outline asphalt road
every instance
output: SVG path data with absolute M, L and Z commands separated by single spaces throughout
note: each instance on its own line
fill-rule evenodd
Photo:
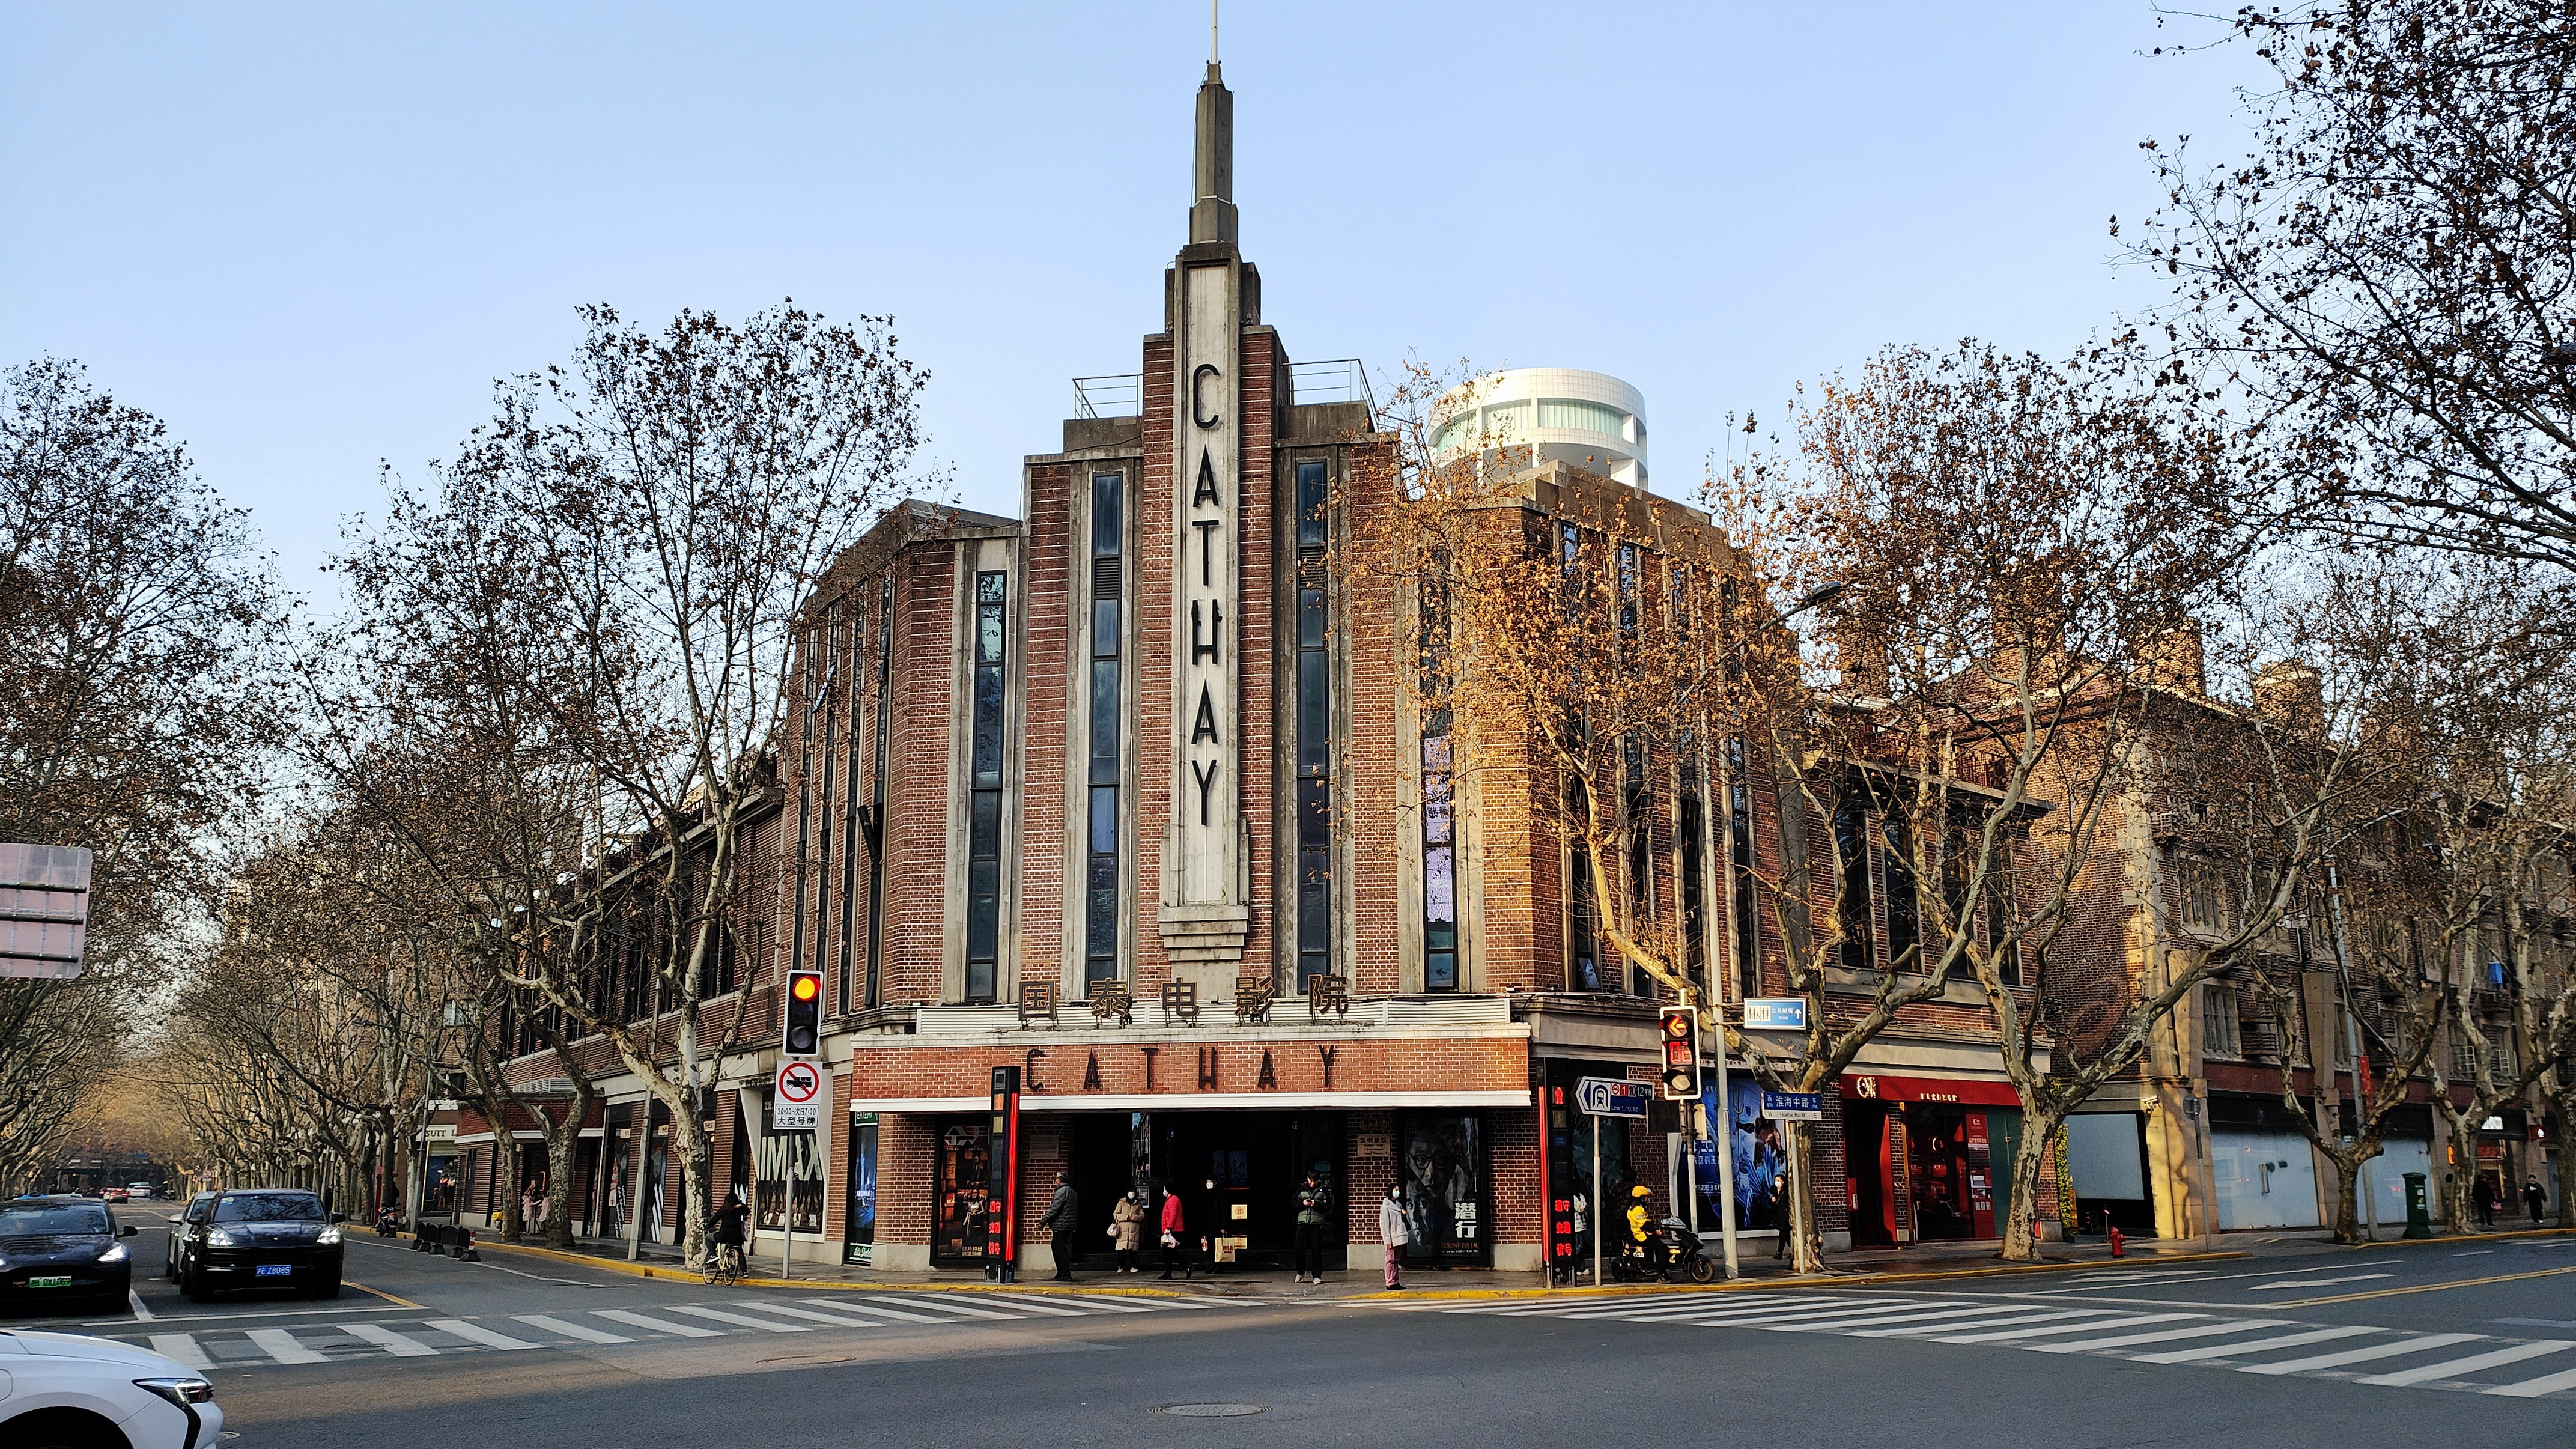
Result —
M 2343 1251 L 2279 1244 L 2264 1258 L 1871 1287 L 1865 1284 L 1634 1296 L 1342 1303 L 823 1290 L 707 1289 L 497 1252 L 478 1265 L 421 1255 L 357 1233 L 350 1244 L 348 1296 L 335 1303 L 262 1296 L 191 1306 L 156 1276 L 138 1277 L 140 1316 L 70 1325 L 202 1360 L 242 1447 L 732 1445 L 1236 1443 L 1891 1445 L 1937 1437 L 1995 1446 L 2476 1444 L 2482 1449 L 2576 1444 L 2576 1239 L 2511 1240 Z M 152 1227 L 134 1240 L 139 1268 L 157 1273 L 164 1245 Z M 1220 1417 L 1173 1411 L 1204 1404 L 1257 1410 Z

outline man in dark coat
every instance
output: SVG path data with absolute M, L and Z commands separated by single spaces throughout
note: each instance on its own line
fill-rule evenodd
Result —
M 1058 1173 L 1055 1179 L 1055 1189 L 1049 1205 L 1039 1220 L 1039 1225 L 1049 1230 L 1056 1270 L 1053 1276 L 1055 1281 L 1073 1281 L 1071 1264 L 1074 1253 L 1075 1233 L 1078 1210 L 1077 1195 L 1064 1174 Z

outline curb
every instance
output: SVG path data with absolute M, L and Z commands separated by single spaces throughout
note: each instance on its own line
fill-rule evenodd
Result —
M 2553 1227 L 2466 1234 L 2439 1235 L 2420 1239 L 2384 1239 L 2353 1244 L 2334 1244 L 2330 1238 L 2325 1240 L 2329 1245 L 2355 1251 L 2366 1251 L 2397 1247 L 2435 1246 L 2453 1244 L 2502 1240 L 2531 1239 L 2576 1236 L 2576 1229 Z
M 1064 1288 L 1045 1281 L 1001 1285 L 980 1281 L 928 1284 L 888 1283 L 822 1279 L 797 1280 L 746 1276 L 731 1286 L 807 1290 L 885 1292 L 1008 1292 L 1046 1295 L 1070 1293 L 1181 1299 L 1197 1299 L 1202 1295 L 1145 1287 L 1140 1285 Z M 530 1245 L 504 1243 L 477 1238 L 478 1249 L 513 1253 L 665 1281 L 704 1283 L 704 1274 L 673 1265 L 650 1265 Z

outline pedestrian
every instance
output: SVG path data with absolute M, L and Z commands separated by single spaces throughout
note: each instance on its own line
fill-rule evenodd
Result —
M 1384 1287 L 1389 1290 L 1402 1290 L 1399 1269 L 1400 1250 L 1410 1239 L 1399 1187 L 1391 1184 L 1379 1208 L 1379 1231 L 1384 1250 Z
M 2535 1226 L 2543 1221 L 2546 1195 L 2535 1174 L 2528 1177 L 2522 1196 L 2528 1209 L 2530 1220 Z
M 1185 1245 L 1186 1216 L 1180 1195 L 1165 1185 L 1160 1221 L 1160 1242 L 1163 1266 L 1160 1278 L 1168 1281 L 1176 1264 L 1182 1268 L 1184 1281 L 1190 1279 L 1195 1261 Z
M 2500 1195 L 2493 1178 L 2482 1172 L 2476 1179 L 2472 1191 L 2473 1199 L 2477 1212 L 2480 1227 L 2494 1227 L 2495 1213 Z
M 716 1214 L 709 1228 L 709 1236 L 714 1245 L 720 1268 L 729 1262 L 738 1267 L 747 1261 L 745 1245 L 748 1209 L 737 1191 Z
M 539 1221 L 537 1189 L 536 1181 L 532 1177 L 523 1189 L 521 1208 L 522 1232 L 532 1227 Z
M 1791 1207 L 1783 1183 L 1775 1183 L 1771 1203 L 1771 1224 L 1776 1231 L 1774 1257 L 1776 1261 L 1784 1256 L 1791 1231 L 1792 1221 Z
M 1049 1230 L 1056 1271 L 1053 1276 L 1055 1281 L 1074 1282 L 1071 1265 L 1073 1259 L 1078 1199 L 1065 1174 L 1060 1172 L 1055 1175 L 1055 1188 L 1049 1205 L 1039 1220 L 1039 1226 Z
M 1136 1194 L 1132 1192 L 1120 1198 L 1113 1209 L 1111 1232 L 1117 1257 L 1117 1272 L 1138 1273 L 1137 1258 L 1140 1246 L 1142 1226 L 1146 1213 Z
M 1321 1283 L 1322 1248 L 1330 1197 L 1328 1190 L 1323 1187 L 1317 1174 L 1309 1172 L 1299 1192 L 1294 1234 L 1296 1281 Z

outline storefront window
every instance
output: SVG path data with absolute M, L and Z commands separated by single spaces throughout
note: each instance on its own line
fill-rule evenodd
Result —
M 872 1264 L 876 1219 L 876 1181 L 879 1122 L 875 1113 L 855 1114 L 851 1123 L 848 1174 L 848 1201 L 846 1205 L 845 1261 L 856 1264 Z
M 1479 1119 L 1471 1115 L 1407 1115 L 1398 1124 L 1399 1188 L 1412 1240 L 1403 1251 L 1407 1261 L 1418 1263 L 1483 1263 L 1490 1259 L 1491 1244 L 1484 1188 L 1484 1152 Z
M 980 1262 L 986 1255 L 985 1220 L 990 1190 L 990 1158 L 987 1137 L 979 1122 L 958 1122 L 944 1127 L 940 1137 L 932 1250 L 933 1258 L 961 1262 Z

